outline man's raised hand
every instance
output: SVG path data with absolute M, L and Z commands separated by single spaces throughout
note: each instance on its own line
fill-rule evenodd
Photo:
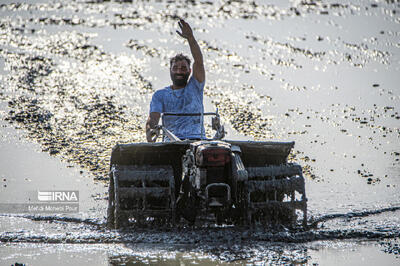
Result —
M 191 37 L 193 37 L 193 33 L 191 28 L 189 24 L 182 19 L 180 19 L 180 21 L 178 23 L 181 30 L 181 32 L 177 31 L 175 32 L 179 33 L 177 34 L 184 38 L 187 39 Z
M 181 31 L 182 32 L 176 31 L 178 35 L 179 35 L 187 40 L 194 60 L 193 67 L 193 75 L 197 81 L 201 83 L 205 81 L 205 71 L 204 67 L 203 58 L 200 48 L 194 36 L 191 28 L 189 24 L 187 23 L 182 19 L 180 19 L 178 23 L 180 27 Z

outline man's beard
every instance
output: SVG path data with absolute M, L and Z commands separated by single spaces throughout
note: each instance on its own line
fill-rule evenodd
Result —
M 173 83 L 175 86 L 182 87 L 186 86 L 189 77 L 189 73 L 187 74 L 173 74 L 171 73 L 170 75 Z M 177 78 L 180 77 L 182 78 Z

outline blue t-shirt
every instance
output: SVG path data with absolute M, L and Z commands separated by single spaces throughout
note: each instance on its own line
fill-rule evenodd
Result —
M 174 90 L 169 86 L 155 92 L 153 95 L 150 105 L 150 112 L 169 113 L 200 113 L 204 112 L 203 101 L 203 94 L 205 82 L 199 83 L 192 75 L 185 88 Z M 163 119 L 163 125 L 180 139 L 204 139 L 205 137 L 204 128 L 201 122 L 201 116 L 188 116 L 184 117 L 172 116 L 165 116 Z

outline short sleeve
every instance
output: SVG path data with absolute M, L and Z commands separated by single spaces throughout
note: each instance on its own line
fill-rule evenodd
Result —
M 162 113 L 163 111 L 163 107 L 161 99 L 161 96 L 159 92 L 157 91 L 153 94 L 152 99 L 150 105 L 150 113 L 155 112 Z
M 191 78 L 191 82 L 193 82 L 193 83 L 197 89 L 201 92 L 203 92 L 205 84 L 205 81 L 204 81 L 201 83 L 198 81 L 197 80 L 193 75 Z

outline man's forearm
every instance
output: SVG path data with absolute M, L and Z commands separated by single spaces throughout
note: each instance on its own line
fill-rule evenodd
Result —
M 187 39 L 190 47 L 191 53 L 193 57 L 195 62 L 201 64 L 203 63 L 203 58 L 200 47 L 197 42 L 193 35 L 188 38 Z
M 153 129 L 158 125 L 160 117 L 160 113 L 152 112 L 149 116 L 145 126 L 146 134 L 147 141 L 152 141 L 152 138 L 151 129 Z
M 148 120 L 147 120 L 145 128 L 146 128 L 146 132 L 150 130 L 150 129 L 154 129 L 158 123 L 159 122 L 157 122 L 153 119 L 150 118 L 150 116 Z
M 152 142 L 152 131 L 150 130 L 154 129 L 155 126 L 151 125 L 154 124 L 150 122 L 152 121 L 148 121 L 147 120 L 145 129 L 146 137 L 146 138 L 148 142 Z
M 204 82 L 205 78 L 205 71 L 204 67 L 203 58 L 200 47 L 199 46 L 196 40 L 193 36 L 193 35 L 186 39 L 188 40 L 191 52 L 194 59 L 193 70 L 193 74 L 197 81 L 202 82 Z

